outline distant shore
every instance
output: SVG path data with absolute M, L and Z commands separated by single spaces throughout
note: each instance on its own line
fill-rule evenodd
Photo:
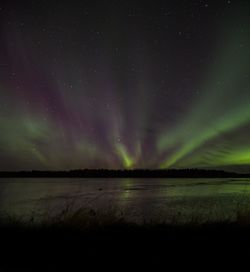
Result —
M 232 172 L 228 172 L 221 170 L 215 170 L 193 169 L 152 169 L 144 169 L 122 170 L 98 169 L 84 169 L 82 170 L 54 171 L 39 171 L 35 170 L 29 171 L 0 171 L 0 178 L 250 178 L 250 174 L 244 174 Z

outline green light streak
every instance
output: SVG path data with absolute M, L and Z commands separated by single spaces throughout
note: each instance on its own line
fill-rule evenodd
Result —
M 123 144 L 119 143 L 118 143 L 115 145 L 117 153 L 121 159 L 124 167 L 128 169 L 132 167 L 133 166 L 135 162 L 132 157 L 131 157 L 126 149 L 126 148 Z
M 1 135 L 0 144 L 1 142 L 2 151 L 7 153 L 11 155 L 16 158 L 21 157 L 19 158 L 23 160 L 28 159 L 38 160 L 42 165 L 46 165 L 46 158 L 39 149 L 36 142 L 45 142 L 49 141 L 49 128 L 47 123 L 43 120 L 34 117 L 32 118 L 27 116 L 24 118 L 7 118 L 0 118 L 1 128 L 5 131 Z
M 243 149 L 234 151 L 229 154 L 226 155 L 218 158 L 213 162 L 212 161 L 212 166 L 216 166 L 235 165 L 246 165 L 250 164 L 250 150 L 248 147 L 247 149 Z

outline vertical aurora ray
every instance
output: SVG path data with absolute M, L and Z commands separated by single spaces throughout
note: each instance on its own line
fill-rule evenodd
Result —
M 117 153 L 120 158 L 121 158 L 123 165 L 124 168 L 128 168 L 128 169 L 132 167 L 134 163 L 134 161 L 132 157 L 131 157 L 126 149 L 123 145 L 118 143 L 116 146 Z

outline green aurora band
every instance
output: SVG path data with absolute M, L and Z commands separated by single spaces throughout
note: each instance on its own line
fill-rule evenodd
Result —
M 216 143 L 225 133 L 229 134 L 236 130 L 249 124 L 250 118 L 250 101 L 249 78 L 246 72 L 250 70 L 250 53 L 247 47 L 242 46 L 248 44 L 250 35 L 249 31 L 240 33 L 222 44 L 228 44 L 228 48 L 226 48 L 220 62 L 215 64 L 212 69 L 214 76 L 207 81 L 214 83 L 205 87 L 204 95 L 196 102 L 181 124 L 179 124 L 171 131 L 165 132 L 159 139 L 157 147 L 159 151 L 166 151 L 176 145 L 177 149 L 174 153 L 169 155 L 165 161 L 161 163 L 160 168 L 176 167 L 195 167 L 199 165 L 196 153 L 196 164 L 191 156 L 196 150 L 210 142 Z M 222 166 L 234 164 L 246 164 L 250 162 L 250 152 L 236 150 L 237 145 L 241 149 L 241 142 L 233 142 L 234 149 L 226 155 L 218 159 L 216 154 L 205 163 L 203 162 L 202 167 L 211 165 L 211 160 L 213 160 L 212 166 Z M 201 149 L 200 158 L 205 150 Z M 220 145 L 218 145 L 218 153 L 219 151 Z

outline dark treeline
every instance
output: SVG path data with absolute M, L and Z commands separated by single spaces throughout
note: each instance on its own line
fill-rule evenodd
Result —
M 148 169 L 119 170 L 99 169 L 84 169 L 80 170 L 56 171 L 35 171 L 37 170 L 29 171 L 0 171 L 0 177 L 50 177 L 61 178 L 66 177 L 71 178 L 75 177 L 88 178 L 220 178 L 224 177 L 225 178 L 242 177 L 249 178 L 250 174 L 242 174 L 217 170 L 191 169 L 154 169 L 156 170 Z

